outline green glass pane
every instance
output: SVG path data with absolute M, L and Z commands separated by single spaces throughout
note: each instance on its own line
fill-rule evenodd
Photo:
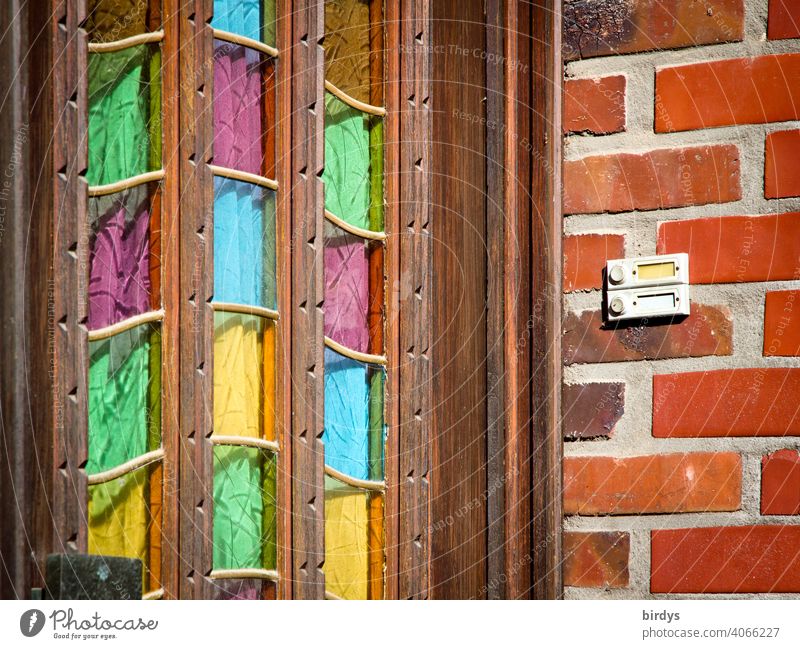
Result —
M 277 48 L 276 25 L 276 0 L 263 0 L 263 42 L 273 47 Z
M 88 91 L 89 118 L 87 182 L 91 185 L 107 184 L 160 168 L 161 164 L 160 65 L 160 53 L 158 44 L 145 44 L 114 52 L 89 54 Z
M 326 93 L 325 138 L 325 166 L 323 176 L 325 184 L 325 207 L 336 216 L 357 227 L 381 230 L 383 226 L 382 128 L 373 126 L 381 121 L 351 107 L 329 93 Z M 371 151 L 381 151 L 380 155 L 371 155 Z M 376 210 L 370 209 L 374 201 Z
M 270 453 L 256 448 L 241 446 L 214 446 L 214 484 L 213 569 L 263 568 L 276 569 L 276 512 L 275 457 Z
M 384 413 L 384 394 L 385 372 L 382 368 L 371 368 L 369 379 L 370 384 L 369 405 L 369 479 L 380 481 L 384 479 L 385 470 L 384 463 L 385 436 Z
M 160 336 L 150 324 L 139 326 L 106 339 L 90 343 L 88 423 L 88 459 L 86 470 L 89 474 L 101 472 L 122 464 L 160 445 L 160 376 L 161 354 Z
M 369 228 L 374 231 L 384 231 L 384 188 L 383 184 L 384 162 L 383 139 L 383 120 L 373 117 L 370 121 L 370 197 Z

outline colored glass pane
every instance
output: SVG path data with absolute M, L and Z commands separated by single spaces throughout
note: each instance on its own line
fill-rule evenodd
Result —
M 159 29 L 161 25 L 161 3 L 157 0 L 87 0 L 87 10 L 86 29 L 90 42 L 111 42 Z
M 325 207 L 337 217 L 357 227 L 379 231 L 383 228 L 383 184 L 382 173 L 373 173 L 372 163 L 380 157 L 381 162 L 383 153 L 380 118 L 369 115 L 351 107 L 330 93 L 325 94 L 325 166 L 323 174 L 325 185 Z M 375 128 L 380 129 L 375 136 L 371 134 Z M 371 209 L 375 200 L 375 210 Z
M 257 51 L 223 41 L 217 40 L 215 44 L 214 67 L 214 97 L 213 101 L 214 123 L 214 164 L 268 177 L 274 177 L 274 136 L 276 100 L 274 61 Z
M 366 103 L 371 103 L 371 91 L 370 4 L 369 0 L 327 0 L 325 4 L 325 27 L 326 35 L 324 43 L 326 55 L 326 79 L 351 96 Z M 375 55 L 384 56 L 379 50 Z
M 324 265 L 325 283 L 324 328 L 325 335 L 348 348 L 362 352 L 369 352 L 368 308 L 369 296 L 368 247 L 365 240 L 345 232 L 326 222 L 325 227 Z
M 160 554 L 160 528 L 161 524 L 160 497 L 161 485 L 159 472 L 156 480 L 152 480 L 154 466 L 150 465 L 126 474 L 121 477 L 105 483 L 89 486 L 88 517 L 88 553 L 93 554 L 128 557 L 141 559 L 144 567 L 143 586 L 144 592 L 157 589 Z M 151 497 L 151 490 L 159 494 L 155 508 Z M 154 547 L 152 541 L 154 537 L 158 539 L 158 545 Z
M 326 475 L 325 482 L 325 508 L 326 512 L 325 543 L 326 550 L 324 568 L 327 592 L 336 597 L 347 599 L 379 599 L 383 597 L 383 577 L 385 561 L 383 530 L 383 495 L 354 487 Z
M 234 33 L 276 47 L 276 32 L 275 28 L 276 16 L 276 7 L 275 0 L 214 0 L 214 15 L 211 23 L 213 28 Z
M 213 569 L 265 568 L 276 569 L 277 538 L 276 529 L 277 518 L 276 503 L 276 461 L 273 454 L 260 449 L 242 446 L 214 446 L 214 484 Z
M 277 305 L 276 287 L 275 192 L 258 185 L 216 176 L 214 182 L 214 301 L 265 307 L 275 309 Z
M 216 311 L 215 316 L 214 347 L 214 429 L 216 434 L 252 437 L 275 440 L 275 341 L 276 329 L 274 321 L 258 316 Z
M 325 428 L 323 436 L 325 447 L 325 463 L 337 471 L 358 479 L 383 479 L 382 471 L 377 475 L 376 467 L 383 465 L 383 440 L 385 436 L 382 418 L 371 417 L 371 412 L 383 411 L 383 367 L 369 365 L 352 359 L 326 348 L 324 360 L 325 368 L 324 390 Z M 377 374 L 381 379 L 374 379 Z
M 88 452 L 87 473 L 92 474 L 104 471 L 124 463 L 160 446 L 161 405 L 160 400 L 161 381 L 160 377 L 161 355 L 160 332 L 151 325 L 145 324 L 125 331 L 107 339 L 90 342 L 88 425 Z
M 89 221 L 91 229 L 89 267 L 89 305 L 88 328 L 95 330 L 159 307 L 160 299 L 158 295 L 160 264 L 158 256 L 159 246 L 160 196 L 157 184 L 135 186 L 120 193 L 89 198 Z
M 88 87 L 89 124 L 87 181 L 91 185 L 101 185 L 116 182 L 161 167 L 161 125 L 160 52 L 158 44 L 144 44 L 113 52 L 89 54 Z

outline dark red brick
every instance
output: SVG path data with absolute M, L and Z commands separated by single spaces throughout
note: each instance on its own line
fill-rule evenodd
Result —
M 659 438 L 777 436 L 800 436 L 800 368 L 741 368 L 733 369 L 657 375 L 653 376 L 653 436 Z
M 792 53 L 698 63 L 684 66 L 664 68 L 656 72 L 655 132 L 682 131 L 732 125 L 787 121 L 800 118 L 800 54 Z
M 623 153 L 592 156 L 577 160 L 565 161 L 563 166 L 564 200 L 563 210 L 567 214 L 636 211 L 736 201 L 741 198 L 739 151 L 734 144 L 672 149 L 661 149 L 639 154 Z
M 565 438 L 571 440 L 578 439 L 582 440 L 611 437 L 615 426 L 624 413 L 624 405 L 625 383 L 590 383 L 586 384 L 563 385 L 562 394 L 562 425 Z
M 651 593 L 800 593 L 800 526 L 731 526 L 720 527 L 666 530 L 654 530 L 651 534 Z
M 727 283 L 785 280 L 800 278 L 800 212 L 775 215 L 714 217 L 666 222 L 659 224 L 657 252 L 661 254 L 684 252 L 689 253 L 690 281 L 694 284 Z
M 762 458 L 761 497 L 761 513 L 765 515 L 800 515 L 800 453 L 796 450 L 782 449 Z
M 734 511 L 739 509 L 741 500 L 741 457 L 736 453 L 678 453 L 635 457 L 565 457 L 563 461 L 563 505 L 565 514 L 593 515 L 606 514 L 636 514 L 715 511 Z
M 780 356 L 785 357 L 800 356 L 800 290 L 787 290 L 767 292 L 765 302 L 764 337 L 763 352 L 764 356 Z
M 742 40 L 744 32 L 744 0 L 706 0 L 702 2 L 681 0 L 567 0 L 563 5 L 564 59 L 569 60 L 599 56 L 675 48 Z
M 626 76 L 619 75 L 593 79 L 573 79 L 565 81 L 563 91 L 563 121 L 562 128 L 565 133 L 573 133 L 586 132 L 596 134 L 607 134 L 620 132 L 625 130 L 626 111 L 625 106 Z
M 563 576 L 564 586 L 604 588 L 619 588 L 628 586 L 629 576 L 630 535 L 624 532 L 565 532 L 563 536 L 564 571 Z
M 624 257 L 624 235 L 610 234 L 582 234 L 563 237 L 564 274 L 563 285 L 565 292 L 586 289 L 598 289 L 603 287 L 603 272 L 607 259 L 616 259 Z
M 691 315 L 675 322 L 661 320 L 644 323 L 636 321 L 632 324 L 603 325 L 601 310 L 588 310 L 578 314 L 571 312 L 566 314 L 563 321 L 562 351 L 565 364 L 611 362 L 636 360 L 693 357 L 714 355 L 725 356 L 732 354 L 732 341 L 733 325 L 730 312 L 726 306 L 713 306 L 694 303 L 691 308 Z
M 773 40 L 781 39 L 800 38 L 800 3 L 796 0 L 770 0 L 769 4 L 768 25 L 768 38 Z
M 770 133 L 766 136 L 765 149 L 765 166 L 764 195 L 768 199 L 800 196 L 800 167 L 797 163 L 797 157 L 800 150 L 800 130 L 787 130 Z

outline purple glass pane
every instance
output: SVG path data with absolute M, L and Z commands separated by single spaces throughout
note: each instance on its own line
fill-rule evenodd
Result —
M 325 289 L 325 298 L 324 333 L 333 340 L 351 349 L 362 352 L 368 352 L 369 338 L 367 319 L 369 296 L 368 251 L 364 240 L 326 224 L 326 233 L 324 255 Z
M 213 587 L 213 599 L 218 600 L 259 600 L 263 598 L 261 596 L 262 584 L 261 580 L 253 579 L 217 579 L 212 581 Z
M 151 297 L 149 225 L 150 221 L 150 195 L 147 186 L 140 186 L 120 193 L 90 199 L 90 220 L 93 232 L 90 243 L 89 296 L 88 326 L 90 330 L 98 329 L 148 311 L 150 307 Z
M 214 124 L 214 164 L 246 172 L 262 175 L 263 145 L 262 67 L 260 54 L 254 50 L 217 40 L 215 44 L 214 67 L 214 97 L 213 102 Z

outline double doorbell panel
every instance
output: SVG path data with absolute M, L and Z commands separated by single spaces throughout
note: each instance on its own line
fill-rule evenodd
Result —
M 606 261 L 606 307 L 607 321 L 611 322 L 632 319 L 690 315 L 688 253 L 677 254 L 613 260 Z

